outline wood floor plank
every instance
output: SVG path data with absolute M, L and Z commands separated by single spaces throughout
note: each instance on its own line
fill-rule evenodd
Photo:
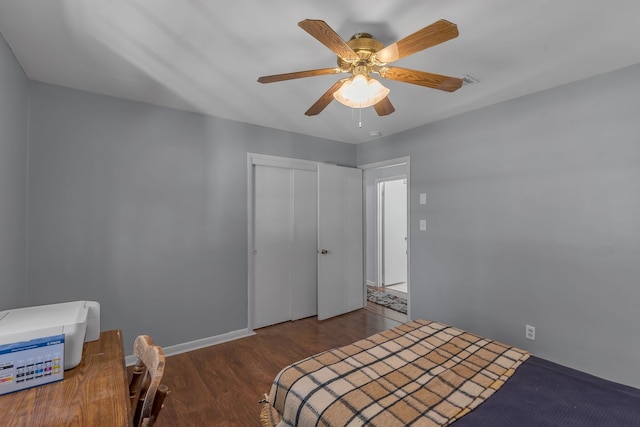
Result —
M 264 393 L 268 393 L 275 375 L 284 367 L 301 359 L 326 350 L 344 345 L 398 325 L 397 321 L 364 309 L 319 322 L 315 317 L 257 329 L 256 335 L 173 356 L 167 358 L 163 383 L 167 384 L 171 392 L 155 426 L 159 427 L 178 426 L 226 426 L 259 427 L 259 401 Z

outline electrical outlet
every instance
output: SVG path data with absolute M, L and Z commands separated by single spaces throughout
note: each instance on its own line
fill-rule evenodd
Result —
M 525 338 L 531 340 L 535 340 L 535 327 L 530 325 L 526 325 L 525 336 Z

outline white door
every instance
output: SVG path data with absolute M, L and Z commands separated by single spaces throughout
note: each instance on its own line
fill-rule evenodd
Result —
M 312 171 L 293 169 L 294 182 L 293 195 L 293 231 L 291 253 L 292 270 L 291 283 L 291 320 L 295 320 L 316 315 L 317 311 L 317 203 L 317 171 Z
M 382 253 L 383 263 L 383 284 L 387 286 L 399 283 L 407 282 L 407 200 L 406 179 L 401 179 L 380 183 L 384 185 L 383 198 L 383 224 L 382 231 L 383 249 Z
M 254 248 L 254 274 L 256 279 L 254 301 L 256 300 L 254 320 L 254 327 L 261 327 L 286 321 L 290 319 L 290 305 L 289 301 L 291 276 L 291 242 L 292 200 L 290 196 L 291 180 L 291 170 L 284 168 L 254 165 L 254 224 L 255 229 Z
M 316 170 L 300 170 L 287 167 L 260 165 L 253 165 L 253 180 L 254 239 L 253 270 L 254 281 L 253 308 L 253 327 L 257 328 L 282 322 L 317 315 L 317 233 L 316 210 L 317 196 Z
M 364 307 L 363 256 L 362 202 L 362 171 L 358 169 L 322 164 L 318 164 L 318 317 L 319 321 L 325 319 Z

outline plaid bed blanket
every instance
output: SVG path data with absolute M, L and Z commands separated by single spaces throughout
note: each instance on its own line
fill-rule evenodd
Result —
M 283 369 L 276 377 L 261 415 L 263 425 L 292 426 L 377 426 L 381 427 L 404 426 L 446 426 L 475 408 L 495 392 L 529 356 L 527 352 L 444 324 L 425 320 L 415 320 L 346 346 L 330 350 L 297 362 Z

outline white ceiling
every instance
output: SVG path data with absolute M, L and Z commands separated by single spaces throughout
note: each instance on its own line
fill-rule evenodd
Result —
M 373 130 L 385 136 L 474 109 L 640 62 L 640 0 L 535 0 L 523 2 L 504 0 L 315 0 L 238 0 L 225 2 L 197 0 L 0 0 L 0 30 L 27 74 L 33 80 L 270 127 L 352 143 L 369 142 Z M 460 37 L 395 62 L 397 66 L 460 77 L 469 75 L 481 81 L 449 93 L 404 83 L 381 80 L 391 91 L 389 97 L 396 109 L 395 113 L 379 118 L 372 108 L 362 109 L 362 127 L 358 127 L 359 113 L 334 101 L 318 116 L 308 117 L 303 114 L 340 76 L 329 75 L 268 84 L 256 83 L 258 76 L 336 66 L 336 55 L 296 25 L 305 18 L 325 20 L 345 41 L 358 32 L 368 32 L 387 45 L 443 18 L 458 25 Z

